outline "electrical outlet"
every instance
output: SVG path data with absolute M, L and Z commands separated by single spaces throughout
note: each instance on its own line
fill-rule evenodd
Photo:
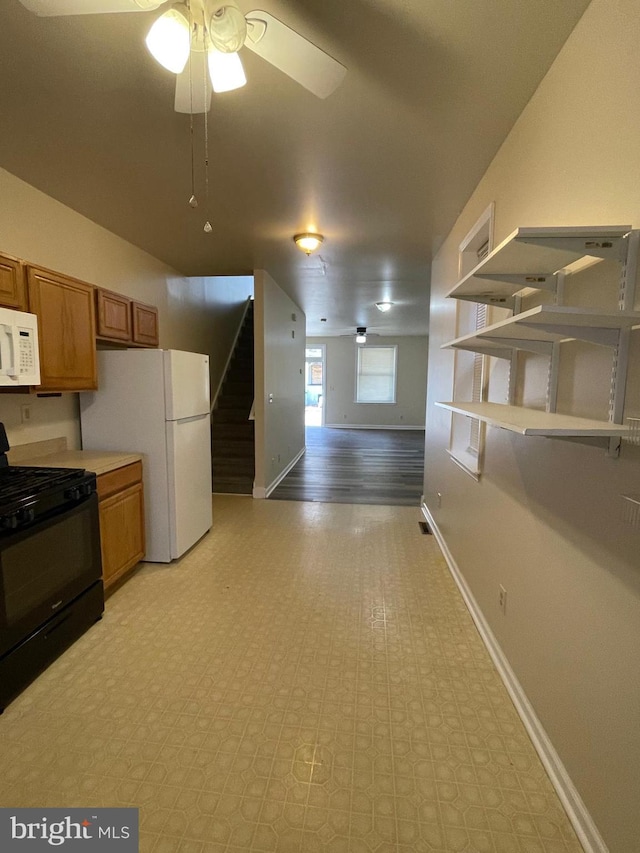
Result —
M 499 585 L 499 607 L 503 614 L 506 615 L 507 597 L 507 592 L 504 586 Z
M 28 404 L 22 404 L 21 407 L 21 423 L 28 423 L 31 419 L 31 406 Z
M 440 508 L 441 508 L 442 504 L 442 495 L 439 491 L 437 494 L 437 507 Z

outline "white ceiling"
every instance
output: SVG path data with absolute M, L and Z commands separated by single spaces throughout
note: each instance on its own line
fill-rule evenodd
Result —
M 425 334 L 428 324 L 429 261 L 582 13 L 589 0 L 258 0 L 258 4 L 343 63 L 349 71 L 341 87 L 326 100 L 318 99 L 250 51 L 241 52 L 249 83 L 243 89 L 215 97 L 209 117 L 209 186 L 211 234 L 204 234 L 204 127 L 202 115 L 194 120 L 198 210 L 187 205 L 191 190 L 190 119 L 173 111 L 174 78 L 152 60 L 142 41 L 156 13 L 37 18 L 14 0 L 0 3 L 0 165 L 187 275 L 232 275 L 264 267 L 306 312 L 308 334 L 345 334 L 362 325 L 382 334 Z M 326 237 L 319 253 L 308 258 L 293 246 L 292 234 L 314 227 Z M 382 298 L 394 301 L 395 308 L 383 316 L 373 305 Z M 256 0 L 238 0 L 244 13 L 256 8 Z

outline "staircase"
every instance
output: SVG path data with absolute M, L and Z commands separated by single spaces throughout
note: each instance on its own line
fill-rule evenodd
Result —
M 217 493 L 252 494 L 255 468 L 254 421 L 248 420 L 254 397 L 253 301 L 250 300 L 212 415 L 212 492 Z

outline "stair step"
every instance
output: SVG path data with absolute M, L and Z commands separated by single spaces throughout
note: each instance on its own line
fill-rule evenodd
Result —
M 214 461 L 220 459 L 225 459 L 230 457 L 247 458 L 254 459 L 255 448 L 253 438 L 240 439 L 232 438 L 215 439 L 212 444 L 212 452 Z
M 215 411 L 222 409 L 237 409 L 243 411 L 248 417 L 253 401 L 253 395 L 223 395 L 218 398 L 216 410 Z
M 216 408 L 212 414 L 212 420 L 214 424 L 223 423 L 237 423 L 242 424 L 248 422 L 249 408 L 243 408 L 242 410 L 227 408 Z
M 254 392 L 254 386 L 253 377 L 242 375 L 235 378 L 226 378 L 222 387 L 221 394 L 248 394 L 252 396 Z
M 254 442 L 254 421 L 247 421 L 243 423 L 233 422 L 216 422 L 212 424 L 212 437 L 214 442 L 228 438 L 237 440 L 244 439 Z
M 216 476 L 230 477 L 245 476 L 243 477 L 253 476 L 255 471 L 255 463 L 253 458 L 247 458 L 234 457 L 225 459 L 213 459 L 212 463 L 213 477 L 215 481 Z
M 245 478 L 238 478 L 233 480 L 229 480 L 221 478 L 212 482 L 212 490 L 214 493 L 233 494 L 241 494 L 252 495 L 253 491 L 253 479 Z

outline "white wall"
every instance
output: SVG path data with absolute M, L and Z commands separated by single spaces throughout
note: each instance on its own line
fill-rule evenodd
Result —
M 311 337 L 307 339 L 307 346 L 325 345 L 326 362 L 325 367 L 326 394 L 324 415 L 326 426 L 361 427 L 424 428 L 425 416 L 428 340 L 427 336 L 386 337 L 369 338 L 368 345 L 397 345 L 397 391 L 395 404 L 359 404 L 355 402 L 356 390 L 356 345 L 353 337 Z
M 264 270 L 257 270 L 254 277 L 255 289 L 254 322 L 255 352 L 255 425 L 256 447 L 254 497 L 265 498 L 281 476 L 305 447 L 304 396 L 305 315 Z
M 0 251 L 158 306 L 161 347 L 202 351 L 211 356 L 212 384 L 219 378 L 246 299 L 252 291 L 252 277 L 228 277 L 187 279 L 156 259 L 0 168 Z M 10 443 L 15 445 L 62 436 L 66 437 L 70 448 L 80 447 L 80 439 L 77 394 L 65 394 L 56 398 L 39 398 L 33 395 L 1 394 L 0 399 L 0 421 L 5 423 Z M 32 417 L 28 424 L 21 424 L 20 406 L 29 401 Z
M 496 244 L 518 226 L 624 224 L 640 227 L 640 132 L 640 17 L 637 0 L 594 0 L 468 202 L 433 264 L 425 473 L 424 491 L 427 505 L 469 587 L 611 852 L 626 853 L 638 849 L 640 834 L 640 683 L 638 660 L 640 645 L 640 530 L 621 521 L 621 494 L 640 492 L 640 448 L 625 445 L 620 460 L 607 459 L 603 447 L 552 439 L 520 437 L 502 430 L 488 430 L 484 472 L 478 484 L 453 464 L 447 455 L 450 415 L 433 403 L 452 399 L 453 353 L 439 346 L 455 336 L 455 304 L 443 296 L 457 281 L 458 245 L 490 202 L 495 201 Z M 640 342 L 635 331 L 632 377 L 626 414 L 640 416 Z M 498 608 L 499 583 L 509 592 L 506 616 Z M 442 493 L 442 508 L 438 507 L 436 492 Z

